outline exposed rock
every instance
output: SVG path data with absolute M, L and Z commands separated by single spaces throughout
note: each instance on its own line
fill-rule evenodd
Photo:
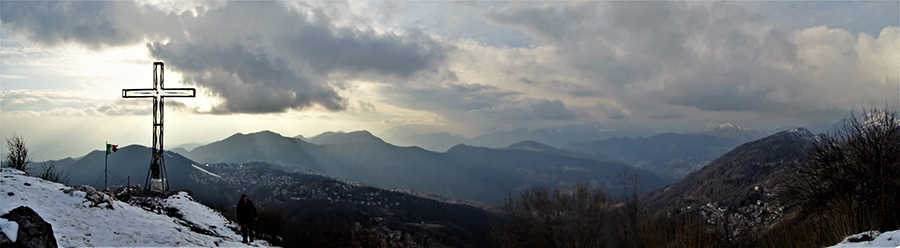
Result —
M 121 187 L 113 191 L 113 196 L 114 194 L 115 198 L 124 202 L 128 202 L 132 196 L 141 196 L 142 194 L 141 188 L 140 185 L 129 185 L 127 186 Z
M 20 206 L 1 216 L 1 217 L 17 223 L 19 227 L 18 229 L 16 242 L 12 243 L 5 235 L 0 235 L 0 246 L 5 247 L 58 247 L 56 240 L 54 236 L 52 226 L 41 218 L 37 213 L 30 208 L 25 206 Z
M 85 192 L 87 195 L 91 195 L 93 193 L 97 192 L 97 191 L 94 187 L 86 185 L 77 185 L 79 186 L 74 186 L 73 189 L 76 190 Z
M 16 247 L 12 241 L 4 234 L 0 233 L 0 247 Z
M 90 186 L 84 185 L 78 185 L 71 188 L 62 189 L 64 193 L 72 195 L 77 191 L 81 191 L 85 193 L 84 197 L 87 201 L 85 206 L 96 207 L 104 207 L 108 209 L 113 209 L 113 205 L 112 202 L 115 198 L 109 192 L 98 191 L 94 188 Z

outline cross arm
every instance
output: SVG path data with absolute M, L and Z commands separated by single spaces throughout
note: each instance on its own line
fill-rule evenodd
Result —
M 158 90 L 151 88 L 144 88 L 142 89 L 123 89 L 122 94 L 122 98 L 135 98 L 162 97 L 196 97 L 196 89 L 192 88 L 165 88 Z

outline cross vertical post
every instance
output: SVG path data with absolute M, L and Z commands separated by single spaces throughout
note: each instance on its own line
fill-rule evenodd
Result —
M 169 186 L 163 153 L 164 153 L 163 145 L 164 129 L 163 122 L 164 118 L 164 97 L 196 97 L 196 90 L 193 88 L 164 88 L 164 62 L 153 62 L 153 88 L 141 89 L 123 89 L 122 94 L 122 98 L 153 98 L 153 122 L 151 158 L 150 166 L 145 184 L 145 189 L 150 191 L 165 192 L 169 190 Z

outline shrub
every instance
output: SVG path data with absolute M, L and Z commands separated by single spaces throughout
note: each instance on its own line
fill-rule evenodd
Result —
M 29 151 L 27 147 L 23 137 L 14 133 L 11 137 L 6 137 L 8 152 L 6 156 L 7 166 L 23 171 L 26 171 L 26 167 L 31 161 L 28 155 Z
M 829 234 L 831 241 L 838 241 L 846 235 L 869 230 L 892 231 L 900 227 L 900 211 L 895 210 L 900 201 L 900 120 L 896 111 L 887 107 L 882 108 L 863 109 L 859 118 L 854 114 L 842 121 L 837 129 L 819 136 L 805 162 L 793 165 L 790 181 L 782 195 L 790 196 L 786 199 L 789 207 L 799 209 L 800 218 L 822 224 L 822 228 L 827 228 L 840 231 Z
M 49 163 L 43 161 L 42 166 L 42 173 L 38 176 L 42 179 L 46 180 L 60 183 L 67 184 L 68 178 L 68 173 L 64 174 L 60 171 L 56 169 L 54 161 Z
M 607 218 L 613 208 L 614 204 L 602 189 L 592 189 L 581 183 L 577 183 L 570 189 L 552 188 L 545 186 L 538 186 L 524 189 L 517 198 L 509 197 L 506 201 L 503 211 L 511 221 L 509 225 L 495 232 L 495 241 L 499 247 L 605 247 L 607 243 L 604 227 Z
M 285 227 L 286 221 L 281 210 L 272 208 L 259 208 L 258 216 L 256 224 L 256 231 L 258 236 L 270 241 L 275 245 L 280 245 L 276 241 Z

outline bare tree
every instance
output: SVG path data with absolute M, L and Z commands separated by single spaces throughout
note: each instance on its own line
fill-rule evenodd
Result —
M 605 247 L 608 239 L 604 233 L 604 224 L 614 205 L 605 192 L 600 189 L 592 189 L 581 183 L 577 183 L 571 189 L 551 188 L 544 186 L 539 186 L 527 188 L 522 191 L 518 198 L 508 198 L 503 209 L 504 213 L 510 218 L 511 224 L 496 234 L 498 246 L 505 247 Z
M 7 166 L 20 170 L 25 171 L 26 167 L 31 161 L 28 155 L 29 151 L 25 143 L 24 138 L 20 135 L 13 133 L 12 137 L 7 137 L 6 139 L 8 150 L 6 158 L 7 162 Z
M 853 114 L 841 122 L 839 128 L 825 135 L 820 135 L 814 144 L 806 162 L 797 164 L 793 167 L 794 173 L 787 188 L 790 206 L 799 208 L 806 217 L 834 219 L 834 216 L 850 216 L 840 224 L 848 226 L 846 231 L 879 229 L 883 231 L 897 229 L 900 224 L 900 212 L 895 208 L 900 202 L 900 119 L 896 110 L 887 107 L 881 108 L 875 107 L 864 109 L 859 117 Z
M 42 168 L 41 173 L 39 176 L 42 179 L 46 180 L 60 183 L 67 184 L 68 180 L 68 173 L 63 174 L 63 172 L 58 170 L 55 165 L 55 163 L 51 161 L 49 164 L 46 161 L 41 163 Z
M 639 193 L 643 190 L 643 186 L 637 174 L 630 174 L 625 170 L 618 175 L 625 193 L 622 200 L 623 202 L 622 206 L 618 211 L 618 221 L 622 228 L 617 228 L 619 240 L 623 246 L 632 247 L 639 247 L 640 239 L 645 238 L 641 236 L 641 224 L 647 216 L 647 212 L 640 200 Z

